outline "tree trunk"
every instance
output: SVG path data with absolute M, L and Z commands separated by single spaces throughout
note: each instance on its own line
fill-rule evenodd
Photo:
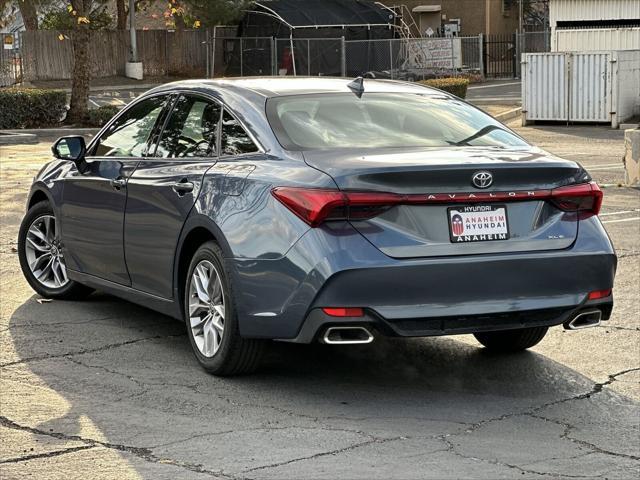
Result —
M 38 18 L 36 8 L 34 4 L 34 0 L 19 0 L 17 2 L 24 24 L 26 30 L 38 30 Z
M 125 30 L 127 27 L 127 12 L 125 6 L 125 0 L 116 0 L 117 20 L 117 30 Z
M 82 123 L 87 120 L 88 112 L 89 91 L 91 76 L 91 68 L 89 52 L 90 30 L 83 28 L 79 28 L 73 32 L 73 39 L 74 61 L 70 109 L 67 116 L 67 123 Z

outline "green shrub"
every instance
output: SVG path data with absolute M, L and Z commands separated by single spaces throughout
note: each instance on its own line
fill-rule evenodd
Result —
M 66 95 L 64 91 L 56 90 L 13 88 L 0 89 L 0 129 L 38 128 L 58 126 L 64 118 L 66 111 Z
M 105 125 L 110 119 L 118 113 L 119 109 L 117 106 L 111 105 L 104 105 L 94 109 L 89 110 L 89 113 L 87 121 L 87 126 L 92 127 L 101 127 Z
M 445 78 L 439 78 L 426 80 L 419 82 L 419 83 L 442 90 L 462 98 L 466 98 L 467 89 L 469 82 L 468 78 L 450 77 Z

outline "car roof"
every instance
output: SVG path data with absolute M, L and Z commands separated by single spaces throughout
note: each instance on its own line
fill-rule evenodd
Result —
M 348 84 L 354 80 L 350 78 L 316 77 L 301 77 L 250 77 L 192 80 L 173 82 L 154 89 L 154 91 L 184 88 L 202 90 L 210 89 L 221 90 L 227 90 L 236 94 L 249 93 L 266 98 L 282 96 L 319 93 L 335 93 L 350 92 Z M 446 93 L 420 84 L 390 80 L 364 79 L 364 86 L 365 92 L 390 93 L 418 93 L 423 94 L 427 93 L 450 96 Z

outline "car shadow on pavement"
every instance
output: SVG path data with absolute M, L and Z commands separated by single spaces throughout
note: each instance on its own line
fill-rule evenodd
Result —
M 500 454 L 487 452 L 510 451 L 512 438 L 486 431 L 486 426 L 497 422 L 534 442 L 550 442 L 550 448 L 578 455 L 573 449 L 609 450 L 619 448 L 635 456 L 637 426 L 632 413 L 638 405 L 573 370 L 535 352 L 504 355 L 490 354 L 478 345 L 460 341 L 454 337 L 419 339 L 376 339 L 372 344 L 357 346 L 299 345 L 273 342 L 261 370 L 253 375 L 229 378 L 211 377 L 198 367 L 181 322 L 106 295 L 94 294 L 87 301 L 38 303 L 33 296 L 15 311 L 10 321 L 9 332 L 15 352 L 3 366 L 3 379 L 11 389 L 12 402 L 3 406 L 3 415 L 39 434 L 79 438 L 143 458 L 146 463 L 162 459 L 204 471 L 242 475 L 279 465 L 284 466 L 333 451 L 341 452 L 360 442 L 385 442 L 389 439 L 431 438 L 440 448 L 463 456 L 466 440 L 486 442 L 486 452 L 475 452 L 473 458 Z M 537 437 L 532 431 L 554 427 L 553 435 Z M 425 448 L 407 445 L 406 452 Z M 385 452 L 376 452 L 374 458 L 384 458 Z M 599 444 L 601 434 L 606 441 L 616 443 Z M 569 474 L 576 467 L 567 464 Z M 221 448 L 210 449 L 212 442 Z

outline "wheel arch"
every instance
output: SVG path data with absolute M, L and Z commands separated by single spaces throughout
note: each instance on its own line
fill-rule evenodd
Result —
M 180 312 L 184 312 L 184 285 L 188 269 L 191 259 L 199 247 L 207 241 L 214 241 L 219 245 L 223 252 L 225 257 L 232 256 L 231 250 L 221 230 L 210 218 L 203 215 L 196 215 L 189 218 L 184 226 L 177 246 L 174 267 L 174 297 L 180 306 Z
M 55 205 L 50 195 L 45 189 L 37 187 L 33 189 L 30 194 L 28 199 L 27 206 L 27 211 L 31 208 L 36 204 L 42 201 L 47 201 L 54 209 Z

